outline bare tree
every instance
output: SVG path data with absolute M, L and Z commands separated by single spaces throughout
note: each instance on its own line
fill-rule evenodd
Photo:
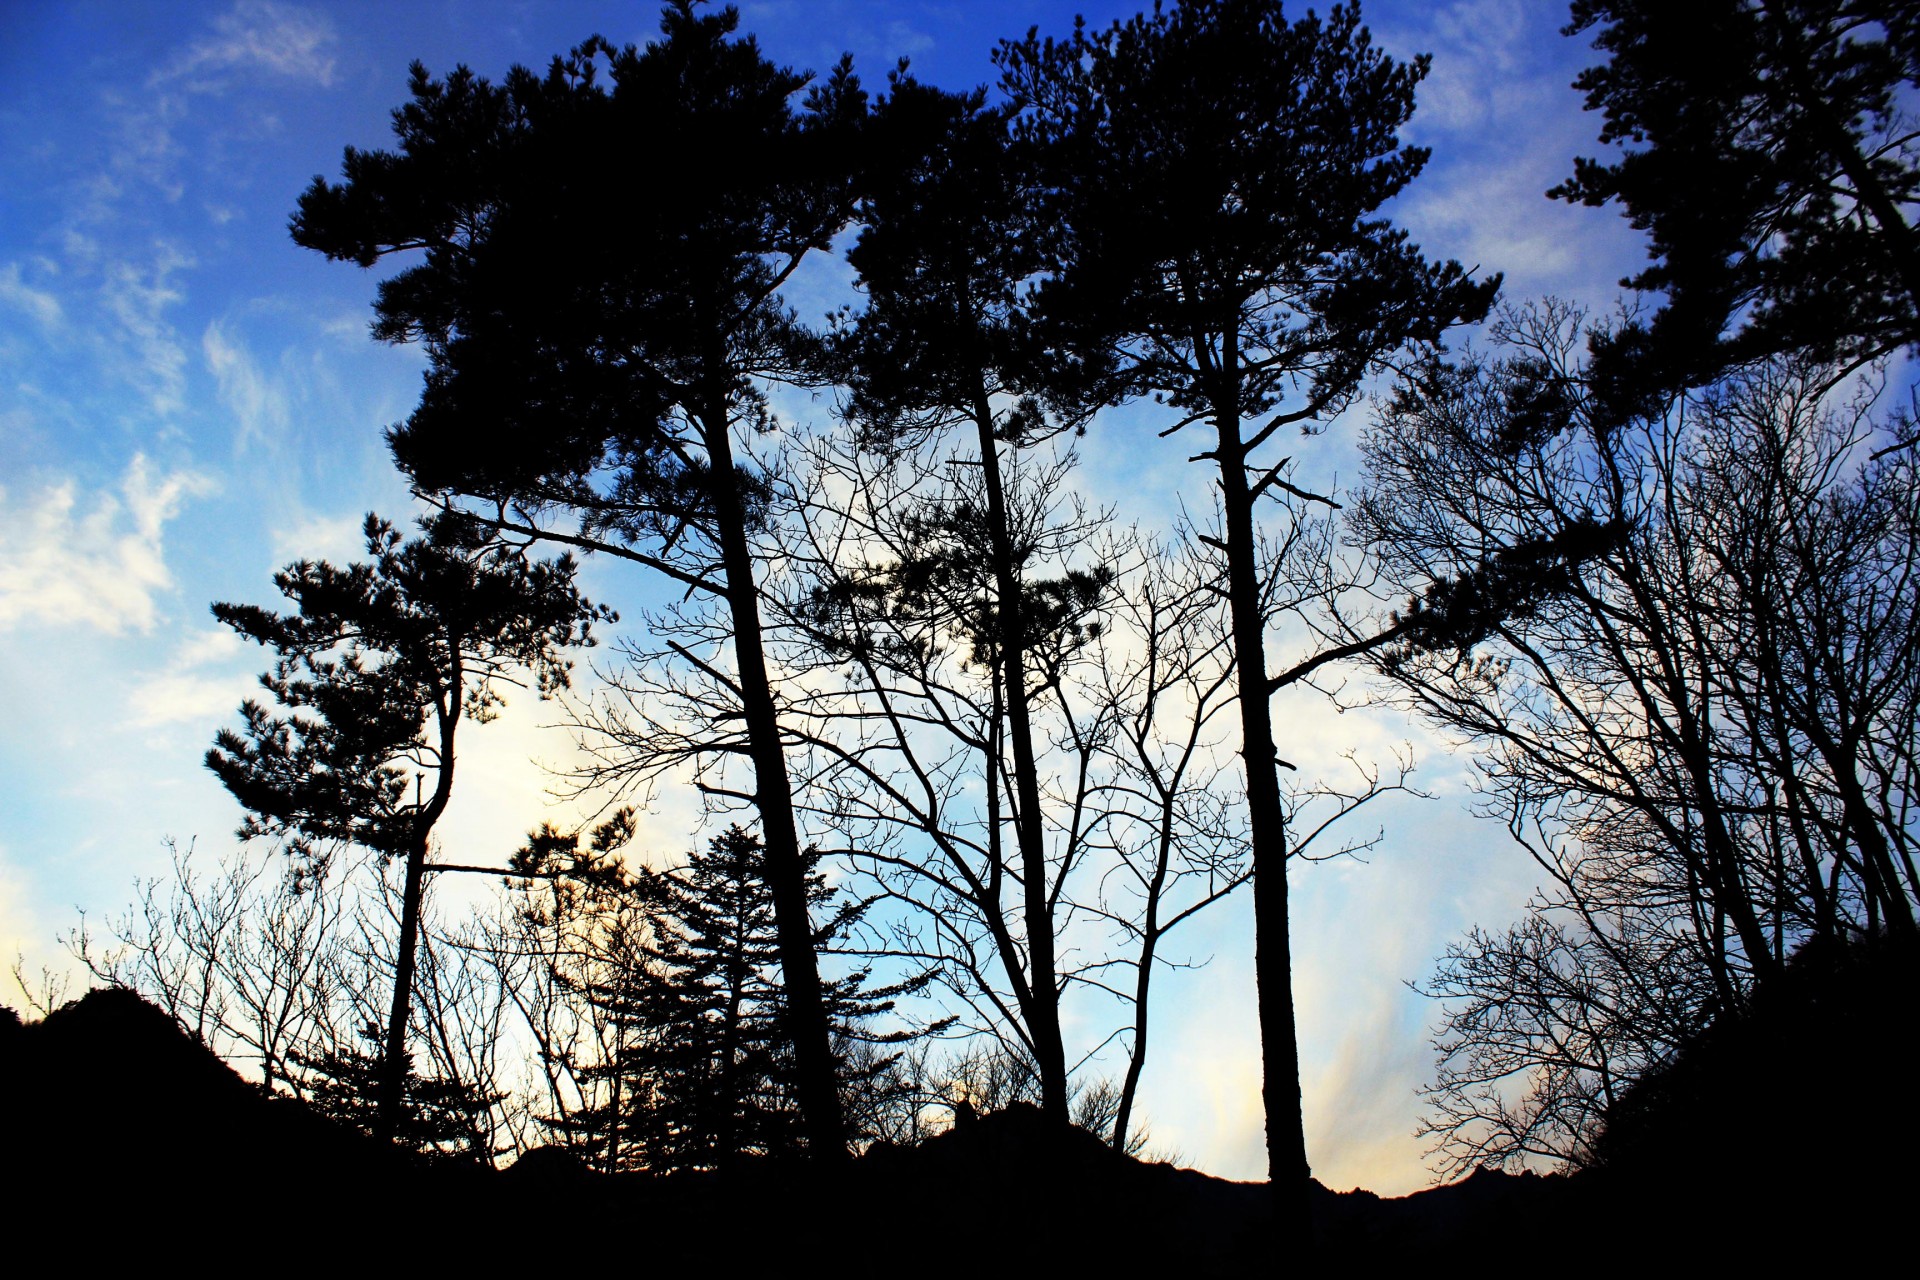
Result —
M 1837 383 L 1829 369 L 1774 364 L 1746 371 L 1651 418 L 1623 424 L 1594 416 L 1578 350 L 1585 318 L 1553 304 L 1512 314 L 1495 330 L 1501 358 L 1430 371 L 1389 406 L 1367 444 L 1372 489 L 1356 510 L 1355 538 L 1376 550 L 1420 629 L 1386 652 L 1382 669 L 1409 704 L 1477 747 L 1488 811 L 1503 819 L 1549 878 L 1530 923 L 1509 934 L 1477 933 L 1443 959 L 1432 989 L 1449 999 L 1433 1130 L 1452 1166 L 1478 1155 L 1575 1160 L 1617 1087 L 1671 1052 L 1689 1031 L 1742 1006 L 1807 942 L 1913 929 L 1914 748 L 1920 488 L 1906 451 L 1873 456 L 1876 438 L 1906 430 L 1873 414 L 1874 384 Z
M 85 919 L 63 941 L 96 982 L 134 990 L 169 1015 L 184 1032 L 257 1081 L 262 1090 L 302 1098 L 337 1118 L 373 1131 L 386 1014 L 404 908 L 403 870 L 391 863 L 369 878 L 344 857 L 291 863 L 284 853 L 263 844 L 239 849 L 205 873 L 189 851 L 174 850 L 172 878 L 139 882 L 134 905 L 96 932 Z M 395 1131 L 410 1147 L 427 1153 L 482 1161 L 519 1147 L 520 1107 L 507 1078 L 516 1046 L 501 1013 L 507 993 L 456 939 L 437 929 L 430 898 L 421 904 L 423 931 L 409 1039 L 425 1051 L 410 1071 L 407 1111 Z
M 106 921 L 104 934 L 92 931 L 85 919 L 62 940 L 95 981 L 133 990 L 159 1007 L 195 1040 L 234 1064 L 257 1072 L 263 1092 L 286 1088 L 299 1097 L 307 1077 L 298 1060 L 336 1044 L 343 1014 L 344 925 L 353 910 L 347 896 L 326 891 L 325 877 L 346 871 L 331 865 L 319 872 L 323 882 L 292 876 L 283 854 L 262 846 L 236 851 L 205 874 L 194 865 L 192 849 L 172 849 L 172 877 L 135 883 L 136 902 L 122 916 Z
M 1498 282 L 1473 283 L 1456 263 L 1430 263 L 1378 211 L 1419 173 L 1427 153 L 1398 143 L 1426 62 L 1396 63 L 1372 43 L 1354 6 L 1289 22 L 1270 0 L 1194 0 L 1096 32 L 1078 26 L 1070 36 L 1002 43 L 997 55 L 1007 93 L 1022 106 L 1026 136 L 1047 148 L 1057 164 L 1045 217 L 1062 231 L 1060 260 L 1040 287 L 1040 309 L 1115 376 L 1116 394 L 1150 395 L 1167 409 L 1161 436 L 1198 432 L 1207 438 L 1190 459 L 1213 467 L 1221 509 L 1226 602 L 1232 619 L 1257 941 L 1255 958 L 1270 1184 L 1289 1230 L 1309 1233 L 1308 1164 L 1301 1113 L 1286 878 L 1289 846 L 1267 651 L 1270 620 L 1258 538 L 1273 499 L 1297 492 L 1278 449 L 1288 430 L 1317 431 L 1352 401 L 1368 372 L 1436 341 L 1451 324 L 1483 315 Z
M 1088 860 L 1095 743 L 1106 733 L 1106 715 L 1079 701 L 1070 672 L 1086 658 L 1118 565 L 1138 556 L 1066 495 L 1071 454 L 1008 460 L 1000 507 L 1016 556 L 1023 640 L 1007 648 L 998 572 L 986 550 L 993 521 L 982 469 L 967 464 L 950 431 L 931 428 L 882 450 L 821 441 L 785 609 L 792 733 L 805 749 L 801 801 L 814 825 L 893 902 L 891 951 L 901 959 L 935 966 L 949 992 L 973 1011 L 972 1028 L 1007 1038 L 1009 1049 L 1041 1065 L 1057 1040 L 1060 1000 L 1077 976 L 1057 948 L 1081 908 L 1069 886 Z M 1035 774 L 1058 781 L 1027 820 L 1007 709 L 1013 683 L 1022 683 Z M 1022 827 L 1039 834 L 1044 857 L 1032 860 Z M 1041 1067 L 1042 1099 L 1050 1097 L 1052 1070 Z
M 1591 1142 L 1624 1089 L 1700 1029 L 1701 1011 L 1710 998 L 1700 965 L 1684 937 L 1642 914 L 1621 914 L 1596 931 L 1536 909 L 1502 934 L 1475 929 L 1446 950 L 1422 991 L 1447 1004 L 1435 1046 L 1440 1058 L 1435 1079 L 1420 1091 L 1428 1107 L 1416 1136 L 1433 1139 L 1433 1169 L 1441 1180 L 1462 1176 L 1486 1164 L 1585 1166 Z
M 1211 569 L 1189 550 L 1184 554 L 1154 551 L 1147 570 L 1117 601 L 1115 623 L 1100 637 L 1097 662 L 1088 678 L 1099 705 L 1112 709 L 1108 729 L 1093 745 L 1106 767 L 1093 801 L 1099 813 L 1091 840 L 1108 857 L 1093 910 L 1119 939 L 1114 954 L 1093 967 L 1087 976 L 1132 1007 L 1124 1082 L 1111 1093 L 1110 1140 L 1117 1150 L 1133 1150 L 1132 1115 L 1149 1049 L 1149 994 L 1157 967 L 1180 965 L 1162 947 L 1172 930 L 1245 884 L 1249 875 L 1242 797 L 1230 759 L 1221 758 L 1223 725 L 1236 696 L 1231 638 L 1211 590 Z
M 1222 738 L 1236 698 L 1233 643 L 1216 587 L 1221 569 L 1201 539 L 1185 538 L 1173 552 L 1153 548 L 1070 501 L 1072 453 L 1030 449 L 1003 461 L 1005 504 L 1029 626 L 1017 678 L 994 626 L 999 587 L 988 545 L 984 478 L 964 446 L 973 425 L 965 419 L 889 434 L 884 449 L 861 437 L 822 440 L 789 555 L 797 573 L 786 612 L 789 729 L 802 744 L 809 819 L 889 900 L 891 933 L 875 947 L 937 966 L 948 994 L 971 1011 L 968 1027 L 996 1042 L 1000 1056 L 1033 1064 L 1044 1102 L 1043 1036 L 1032 1007 L 1045 998 L 1027 937 L 1037 925 L 1054 933 L 1055 997 L 1096 996 L 1103 1011 L 1075 1021 L 1104 1025 L 1110 999 L 1124 1012 L 1117 1028 L 1074 1047 L 1073 1070 L 1117 1040 L 1126 1045 L 1129 1068 L 1113 1089 L 1114 1144 L 1125 1148 L 1148 1046 L 1147 1000 L 1154 970 L 1186 962 L 1164 948 L 1170 933 L 1247 882 L 1245 819 L 1237 769 Z M 1026 856 L 1011 833 L 1020 807 L 1006 706 L 1008 680 L 1030 681 L 1028 726 L 1035 732 L 1046 878 L 1039 917 L 1029 910 Z M 1267 555 L 1288 565 L 1268 576 L 1276 614 L 1342 589 L 1326 564 L 1328 523 L 1304 519 Z M 1357 804 L 1406 784 L 1407 763 L 1393 782 L 1363 767 L 1353 789 L 1323 782 L 1288 788 L 1286 806 L 1302 822 L 1298 856 Z

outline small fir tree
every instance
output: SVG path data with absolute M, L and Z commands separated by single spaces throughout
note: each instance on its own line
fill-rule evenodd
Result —
M 516 870 L 529 877 L 587 875 L 609 894 L 602 907 L 615 924 L 601 939 L 612 962 L 577 992 L 600 1012 L 611 1033 L 604 1061 L 577 1069 L 580 1078 L 601 1083 L 598 1102 L 548 1124 L 598 1149 L 604 1167 L 663 1172 L 724 1167 L 745 1158 L 802 1154 L 809 1146 L 797 1095 L 795 1053 L 787 1028 L 774 907 L 759 837 L 736 824 L 691 853 L 685 866 L 664 872 L 630 871 L 610 852 L 626 836 L 595 832 L 595 852 L 582 853 L 576 840 L 541 832 L 516 859 Z M 833 1032 L 836 1081 L 850 1103 L 882 1085 L 893 1055 L 857 1052 L 861 1045 L 899 1043 L 914 1032 L 877 1033 L 871 1021 L 891 1010 L 894 998 L 923 987 L 927 977 L 869 990 L 867 969 L 822 981 Z M 857 926 L 869 903 L 844 902 L 824 878 L 817 849 L 806 853 L 809 906 L 824 923 L 816 932 L 816 946 L 828 953 Z M 609 824 L 630 835 L 631 815 L 623 811 Z M 849 1105 L 849 1114 L 864 1114 L 872 1108 Z

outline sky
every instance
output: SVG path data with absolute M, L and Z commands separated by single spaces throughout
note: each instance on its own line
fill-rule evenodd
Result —
M 404 518 L 416 509 L 381 440 L 417 399 L 423 357 L 369 339 L 372 274 L 296 247 L 285 229 L 297 195 L 317 173 L 336 178 L 344 146 L 383 147 L 413 59 L 442 75 L 459 63 L 496 78 L 516 62 L 538 66 L 596 32 L 622 44 L 655 34 L 651 3 L 282 3 L 272 0 L 148 3 L 0 0 L 0 959 L 21 958 L 28 974 L 66 964 L 57 936 L 128 905 L 136 880 L 168 874 L 168 840 L 213 856 L 232 848 L 241 812 L 200 761 L 265 667 L 261 653 L 213 622 L 211 601 L 277 602 L 270 576 L 294 558 L 353 559 L 367 511 Z M 1309 1155 L 1322 1182 L 1398 1195 L 1425 1185 L 1415 1089 L 1430 1074 L 1432 1006 L 1407 986 L 1470 924 L 1501 925 L 1519 915 L 1536 878 L 1500 826 L 1472 817 L 1468 759 L 1392 711 L 1342 711 L 1307 692 L 1279 705 L 1283 754 L 1308 769 L 1335 770 L 1346 748 L 1377 759 L 1409 741 L 1431 800 L 1396 800 L 1368 816 L 1384 839 L 1366 859 L 1296 867 L 1290 877 Z M 1569 82 L 1594 54 L 1560 32 L 1564 8 L 1520 0 L 1366 4 L 1376 42 L 1394 56 L 1433 55 L 1406 140 L 1433 150 L 1428 170 L 1388 211 L 1430 255 L 1505 276 L 1505 301 L 1555 295 L 1606 311 L 1643 250 L 1619 216 L 1544 199 L 1598 133 Z M 1164 978 L 1142 1100 L 1154 1147 L 1222 1177 L 1263 1176 L 1249 902 L 1240 898 L 1197 926 L 1183 950 L 1207 965 Z M 1131 16 L 1132 5 L 813 1 L 742 4 L 742 24 L 777 62 L 824 71 L 846 50 L 872 84 L 905 56 L 922 79 L 954 89 L 990 82 L 995 40 Z M 552 794 L 574 748 L 555 707 L 524 696 L 464 746 L 459 791 L 439 834 L 461 861 L 501 861 L 539 821 L 577 822 L 581 804 Z M 1176 495 L 1201 483 L 1179 447 L 1131 413 L 1092 426 L 1080 483 L 1127 518 L 1164 526 Z M 702 821 L 689 796 L 663 787 L 644 821 L 642 841 L 657 853 L 690 848 Z M 1349 482 L 1364 405 L 1311 446 L 1330 483 Z M 623 568 L 588 562 L 586 592 L 630 614 L 648 590 Z

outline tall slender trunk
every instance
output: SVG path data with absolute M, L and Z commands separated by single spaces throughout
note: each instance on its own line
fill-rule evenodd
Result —
M 730 613 L 743 719 L 755 776 L 754 797 L 761 820 L 765 877 L 773 903 L 785 995 L 787 1030 L 794 1046 L 796 1094 L 812 1156 L 837 1161 L 848 1155 L 827 1018 L 808 911 L 805 880 L 778 717 L 767 674 L 757 589 L 747 537 L 745 510 L 737 487 L 724 390 L 709 391 L 701 428 L 711 470 L 726 600 Z
M 1310 1237 L 1309 1167 L 1304 1137 L 1295 1010 L 1292 988 L 1287 875 L 1288 837 L 1279 783 L 1264 651 L 1264 624 L 1251 491 L 1237 402 L 1238 353 L 1229 334 L 1222 360 L 1227 394 L 1215 397 L 1230 609 L 1241 714 L 1255 917 L 1255 970 L 1262 1051 L 1263 1091 L 1269 1170 L 1279 1228 L 1302 1242 Z
M 447 681 L 436 698 L 439 762 L 434 796 L 417 810 L 414 835 L 408 849 L 403 894 L 401 928 L 389 1018 L 376 1093 L 375 1136 L 389 1142 L 397 1136 L 408 1072 L 407 1039 L 430 832 L 450 802 L 455 763 L 454 744 L 464 699 L 464 670 L 459 636 L 447 637 L 450 664 Z
M 408 1063 L 406 1041 L 409 1022 L 427 844 L 425 832 L 407 853 L 400 934 L 392 998 L 378 1085 L 375 1136 L 385 1142 L 396 1138 L 404 1097 Z
M 1146 915 L 1142 927 L 1142 940 L 1135 985 L 1133 1042 L 1116 1112 L 1110 1143 L 1116 1152 L 1126 1153 L 1131 1114 L 1147 1056 L 1149 1044 L 1149 998 L 1152 970 L 1160 934 L 1158 911 L 1170 857 L 1170 832 L 1163 817 L 1155 874 L 1146 897 Z
M 987 501 L 998 606 L 998 648 L 1005 680 L 1008 733 L 1014 759 L 1016 837 L 1021 860 L 1030 993 L 1029 1030 L 1040 1075 L 1043 1113 L 1064 1124 L 1069 1120 L 1065 1054 L 1059 1018 L 1059 990 L 1053 919 L 1049 901 L 1047 864 L 1024 657 L 1026 636 L 1021 585 L 1016 566 L 991 406 L 984 386 L 976 386 L 974 410 Z
M 990 662 L 990 700 L 987 736 L 982 748 L 985 761 L 985 786 L 987 855 L 984 881 L 968 879 L 981 910 L 982 923 L 987 927 L 1021 1019 L 1017 1032 L 1024 1030 L 1031 1051 L 1034 995 L 1021 953 L 1001 901 L 1008 869 L 1002 817 L 1002 771 L 996 766 L 1002 755 L 1006 731 L 1004 657 L 996 652 Z M 954 858 L 956 870 L 964 864 Z
M 743 1105 L 737 1067 L 740 1050 L 742 1009 L 747 975 L 744 961 L 747 929 L 742 918 L 745 909 L 737 905 L 730 924 L 732 955 L 727 968 L 727 998 L 724 1007 L 718 1053 L 718 1094 L 720 1105 L 715 1137 L 715 1165 L 731 1169 L 737 1162 L 739 1142 L 738 1121 Z

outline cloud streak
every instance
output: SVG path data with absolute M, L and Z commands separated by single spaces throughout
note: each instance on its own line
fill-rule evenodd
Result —
M 148 270 L 126 262 L 115 263 L 108 269 L 101 291 L 102 301 L 115 326 L 124 355 L 119 359 L 121 376 L 143 392 L 154 414 L 164 417 L 180 412 L 185 405 L 187 353 L 165 313 L 185 300 L 184 290 L 175 284 L 175 274 L 192 266 L 192 259 L 170 245 L 160 245 Z
M 208 91 L 220 89 L 222 73 L 234 71 L 263 71 L 279 77 L 326 87 L 332 85 L 336 63 L 330 52 L 337 39 L 331 23 L 323 16 L 294 5 L 265 0 L 242 0 L 214 21 L 212 32 L 191 44 L 149 79 L 149 88 L 179 82 L 191 90 Z
M 262 369 L 243 343 L 229 335 L 218 321 L 209 324 L 202 337 L 202 349 L 209 371 L 214 375 L 220 400 L 234 416 L 237 426 L 234 448 L 243 453 L 251 443 L 276 441 L 283 435 L 291 420 L 287 394 Z
M 37 289 L 25 283 L 20 265 L 16 263 L 9 263 L 0 268 L 0 301 L 30 317 L 42 329 L 49 332 L 57 331 L 64 323 L 64 312 L 58 299 L 51 293 Z

